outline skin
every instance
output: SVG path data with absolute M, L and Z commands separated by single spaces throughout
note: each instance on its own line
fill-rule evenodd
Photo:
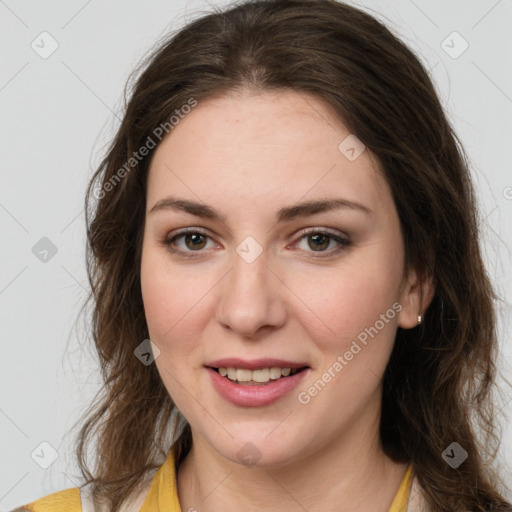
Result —
M 420 281 L 413 269 L 404 275 L 404 248 L 396 209 L 388 186 L 368 149 L 352 162 L 337 147 L 351 133 L 316 96 L 293 92 L 258 92 L 243 90 L 200 102 L 157 147 L 149 170 L 146 217 L 141 266 L 141 284 L 150 337 L 162 352 L 155 362 L 168 392 L 193 429 L 193 448 L 177 471 L 177 483 L 181 509 L 213 512 L 224 510 L 271 511 L 387 511 L 408 466 L 395 463 L 383 453 L 378 433 L 381 402 L 381 380 L 391 353 L 397 328 L 412 329 L 433 295 L 431 280 Z M 204 364 L 220 357 L 260 358 L 270 357 L 307 362 L 311 369 L 300 387 L 270 405 L 255 408 L 235 406 L 216 393 Z M 312 386 L 360 334 L 396 303 L 402 308 L 334 378 L 307 404 L 300 403 L 296 395 Z M 276 223 L 275 216 L 279 208 L 326 197 L 341 197 L 364 204 L 372 213 L 346 208 Z M 225 216 L 225 221 L 205 219 L 172 208 L 149 213 L 156 202 L 170 196 L 208 204 Z M 194 242 L 181 236 L 173 247 L 196 255 L 195 260 L 170 251 L 161 241 L 185 227 L 201 228 L 209 237 Z M 235 250 L 248 235 L 255 239 L 264 252 L 249 264 Z M 327 230 L 352 242 L 344 248 L 334 240 L 320 240 L 321 252 L 303 229 Z M 255 465 L 245 467 L 236 453 L 250 441 L 262 456 Z

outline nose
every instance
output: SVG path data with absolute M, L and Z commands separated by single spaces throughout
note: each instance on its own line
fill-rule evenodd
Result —
M 276 271 L 270 268 L 264 251 L 256 260 L 249 263 L 236 253 L 233 257 L 233 268 L 221 283 L 220 293 L 221 295 L 216 310 L 217 319 L 221 325 L 244 337 L 255 337 L 273 330 L 282 326 L 286 318 L 286 305 L 285 300 L 286 288 Z

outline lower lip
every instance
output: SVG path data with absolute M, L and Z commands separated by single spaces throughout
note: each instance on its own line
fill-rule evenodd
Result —
M 272 381 L 267 384 L 257 385 L 245 385 L 234 383 L 227 378 L 222 376 L 216 371 L 210 368 L 207 368 L 213 382 L 214 387 L 221 396 L 235 405 L 249 407 L 258 407 L 270 404 L 278 400 L 296 388 L 310 369 L 308 368 L 292 376 L 287 377 Z

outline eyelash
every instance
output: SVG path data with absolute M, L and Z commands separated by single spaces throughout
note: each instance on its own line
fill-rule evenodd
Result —
M 305 251 L 312 253 L 312 256 L 316 258 L 325 258 L 338 253 L 351 245 L 351 241 L 347 239 L 328 231 L 320 230 L 315 228 L 311 228 L 302 232 L 297 242 L 296 243 L 301 241 L 308 236 L 319 234 L 327 237 L 329 241 L 333 240 L 339 244 L 338 246 L 328 251 Z M 189 250 L 185 251 L 172 247 L 172 245 L 177 239 L 182 238 L 188 234 L 198 234 L 208 238 L 211 238 L 205 232 L 198 228 L 186 228 L 176 233 L 161 240 L 161 244 L 165 246 L 171 253 L 179 254 L 186 258 L 196 258 L 201 256 L 202 250 L 192 251 Z

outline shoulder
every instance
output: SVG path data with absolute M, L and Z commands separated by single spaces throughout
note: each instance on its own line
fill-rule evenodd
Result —
M 107 512 L 106 506 L 95 507 L 92 498 L 91 485 L 86 485 L 81 487 L 71 488 L 48 495 L 30 503 L 20 506 L 10 512 Z M 135 492 L 125 501 L 121 508 L 121 512 L 138 512 L 144 503 L 152 483 L 152 476 L 150 471 L 150 476 L 146 477 Z
M 431 508 L 428 503 L 424 495 L 423 487 L 422 488 L 416 475 L 414 474 L 411 485 L 408 503 L 407 512 L 431 512 Z
M 17 508 L 10 512 L 105 512 L 102 507 L 98 508 L 94 506 L 89 485 L 81 488 L 73 488 L 57 492 L 39 499 L 35 501 Z M 150 482 L 146 482 L 138 492 L 127 500 L 121 508 L 122 512 L 138 512 L 144 501 L 150 486 Z
M 82 512 L 82 506 L 79 488 L 72 488 L 48 495 L 28 504 L 22 506 L 11 512 Z

